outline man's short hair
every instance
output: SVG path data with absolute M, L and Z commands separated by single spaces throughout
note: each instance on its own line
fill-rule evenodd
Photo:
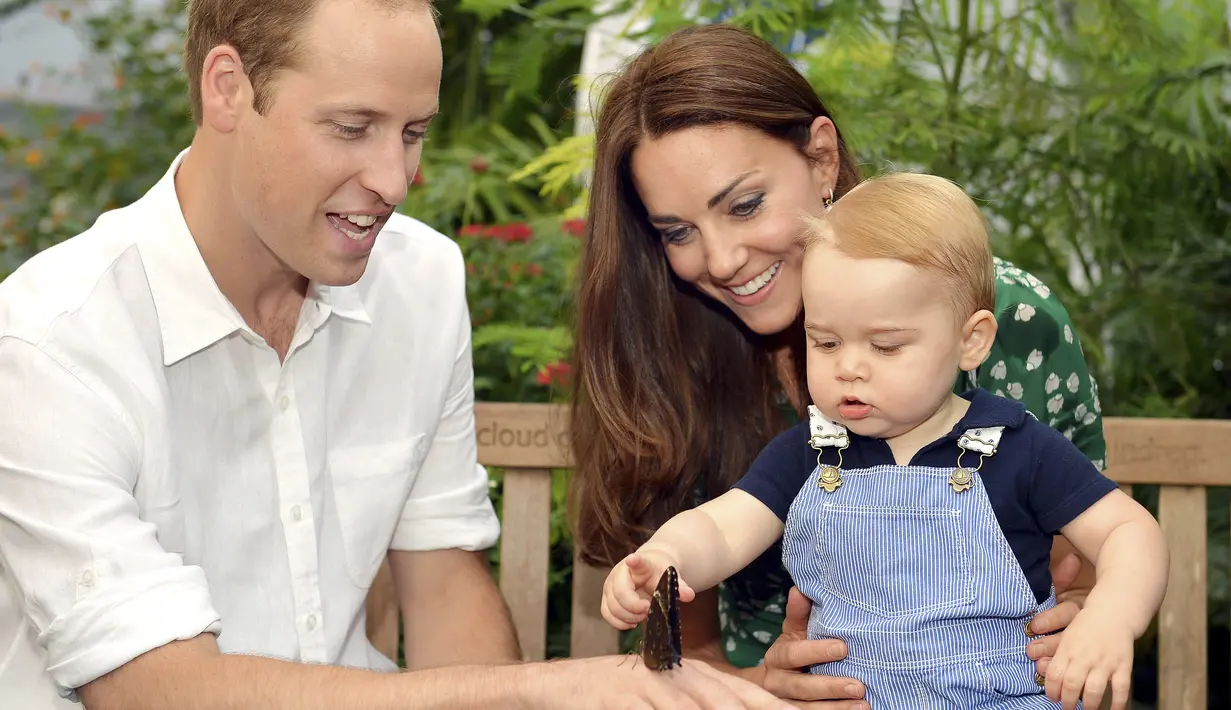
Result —
M 864 181 L 834 203 L 824 215 L 809 218 L 804 236 L 805 250 L 820 243 L 828 243 L 852 258 L 887 258 L 905 262 L 927 271 L 945 282 L 960 322 L 979 310 L 995 311 L 994 265 L 987 222 L 975 203 L 960 186 L 944 178 L 932 175 L 901 172 L 888 174 Z
M 254 91 L 253 109 L 263 115 L 271 103 L 271 86 L 278 71 L 296 66 L 301 57 L 300 36 L 322 0 L 187 0 L 188 17 L 183 55 L 183 69 L 188 77 L 190 101 L 194 120 L 199 126 L 203 120 L 201 85 L 204 61 L 213 47 L 230 44 L 238 52 Z M 400 9 L 421 5 L 431 6 L 431 0 L 366 0 L 377 5 L 393 9 Z

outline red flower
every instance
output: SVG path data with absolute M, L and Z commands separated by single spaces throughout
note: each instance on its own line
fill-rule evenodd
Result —
M 543 274 L 543 270 L 541 266 L 534 263 L 530 263 L 527 268 L 527 273 L 531 276 L 539 276 Z
M 562 222 L 561 229 L 566 233 L 578 237 L 582 237 L 586 234 L 587 222 L 583 219 L 572 219 Z
M 489 225 L 473 224 L 462 227 L 458 232 L 458 237 L 484 237 L 506 242 L 527 242 L 533 237 L 533 230 L 529 225 L 523 222 L 517 222 L 504 225 Z
M 566 387 L 571 377 L 572 372 L 571 365 L 564 361 L 559 361 L 547 365 L 538 372 L 536 376 L 536 380 L 540 385 L 547 386 L 555 386 Z
M 472 172 L 479 173 L 484 173 L 489 169 L 490 164 L 486 159 L 481 156 L 476 156 L 469 162 L 469 168 Z
M 411 184 L 412 186 L 419 185 L 423 185 L 425 182 L 423 175 L 423 168 L 421 164 L 417 169 L 415 174 L 412 179 Z

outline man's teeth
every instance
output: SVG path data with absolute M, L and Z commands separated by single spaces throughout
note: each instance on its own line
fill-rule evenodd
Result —
M 356 240 L 360 240 L 366 237 L 370 232 L 373 225 L 378 221 L 378 217 L 371 215 L 358 215 L 338 214 L 334 226 L 340 231 L 350 238 Z M 358 229 L 347 229 L 345 225 L 349 223 Z
M 377 217 L 372 215 L 339 215 L 344 219 L 363 228 L 369 227 L 377 221 Z
M 766 270 L 749 282 L 741 286 L 735 286 L 729 287 L 731 291 L 737 295 L 744 296 L 749 296 L 755 294 L 768 283 L 772 280 L 782 262 L 776 262 Z

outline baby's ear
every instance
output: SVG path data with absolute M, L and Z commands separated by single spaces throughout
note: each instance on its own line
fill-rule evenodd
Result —
M 984 309 L 976 312 L 967 320 L 962 329 L 961 335 L 962 339 L 960 369 L 964 371 L 972 371 L 979 367 L 987 358 L 993 344 L 998 328 L 998 324 L 991 312 Z

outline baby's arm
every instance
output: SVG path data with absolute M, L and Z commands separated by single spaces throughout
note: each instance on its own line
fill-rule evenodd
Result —
M 1168 550 L 1159 525 L 1147 510 L 1121 491 L 1113 490 L 1062 528 L 1060 532 L 1083 555 L 1095 564 L 1096 582 L 1081 611 L 1065 631 L 1056 654 L 1048 668 L 1046 683 L 1047 695 L 1070 709 L 1082 698 L 1086 707 L 1098 707 L 1109 682 L 1112 690 L 1112 708 L 1118 710 L 1127 706 L 1134 640 L 1143 634 L 1160 605 L 1165 591 L 1169 561 Z
M 1165 591 L 1169 562 L 1169 553 L 1161 529 L 1153 516 L 1132 498 L 1118 490 L 1114 490 L 1062 528 L 1060 532 L 1082 554 L 1095 564 L 1096 582 L 1085 603 L 1083 611 L 1115 620 L 1127 626 L 1135 639 L 1142 635 L 1160 606 Z
M 618 629 L 630 629 L 646 617 L 657 580 L 668 566 L 674 566 L 679 574 L 681 601 L 691 601 L 696 592 L 710 588 L 752 562 L 782 535 L 783 523 L 776 513 L 759 500 L 743 490 L 734 489 L 713 500 L 672 517 L 643 545 L 613 568 L 605 584 L 602 607 L 603 617 Z

